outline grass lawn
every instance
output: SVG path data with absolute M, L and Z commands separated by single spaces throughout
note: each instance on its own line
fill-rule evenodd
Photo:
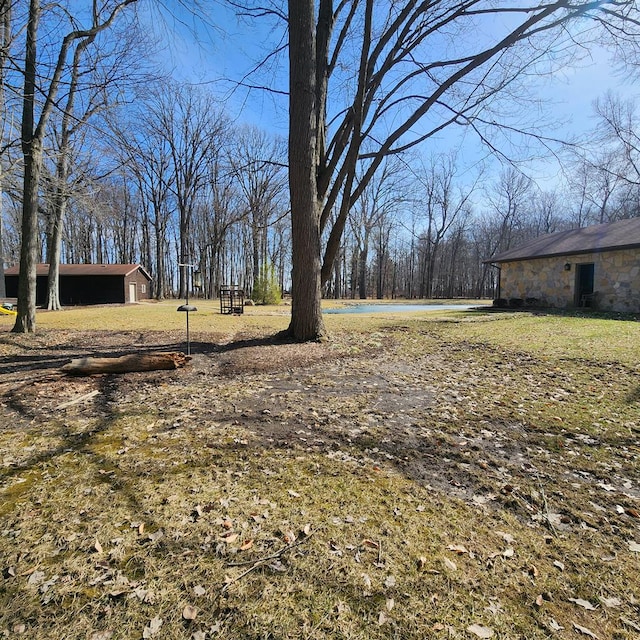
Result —
M 326 315 L 329 341 L 305 345 L 278 342 L 273 336 L 288 325 L 287 307 L 250 307 L 242 317 L 221 316 L 215 301 L 195 301 L 199 311 L 190 315 L 193 359 L 185 369 L 87 377 L 65 377 L 59 367 L 74 356 L 185 349 L 185 318 L 175 302 L 40 312 L 36 336 L 11 334 L 12 318 L 0 315 L 0 637 L 103 640 L 124 638 L 218 639 L 457 638 L 630 640 L 640 638 L 640 322 L 596 317 L 462 311 L 405 313 L 394 315 Z

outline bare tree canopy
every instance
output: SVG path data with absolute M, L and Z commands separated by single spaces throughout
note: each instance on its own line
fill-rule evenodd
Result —
M 18 311 L 13 331 L 20 333 L 30 333 L 35 331 L 36 317 L 36 272 L 38 232 L 37 227 L 38 197 L 43 159 L 43 143 L 48 122 L 57 103 L 58 91 L 68 69 L 68 59 L 74 47 L 82 49 L 99 34 L 110 28 L 120 12 L 128 6 L 134 4 L 137 0 L 114 0 L 102 4 L 99 12 L 97 5 L 93 4 L 93 11 L 87 11 L 87 25 L 81 25 L 81 18 L 77 16 L 70 20 L 69 30 L 61 33 L 57 48 L 57 54 L 52 73 L 46 76 L 44 84 L 38 70 L 43 61 L 38 56 L 39 28 L 43 11 L 51 7 L 41 5 L 40 0 L 30 0 L 27 18 L 24 66 L 24 81 L 21 129 L 22 149 L 24 164 L 19 288 L 18 293 Z
M 199 295 L 215 296 L 222 284 L 234 284 L 248 292 L 265 272 L 293 297 L 289 334 L 300 340 L 314 340 L 325 334 L 320 303 L 322 295 L 362 297 L 492 295 L 494 276 L 482 261 L 498 250 L 543 233 L 637 214 L 640 193 L 637 114 L 633 103 L 607 94 L 595 104 L 598 127 L 581 149 L 574 139 L 571 163 L 551 185 L 538 186 L 520 171 L 519 162 L 562 150 L 535 91 L 606 47 L 622 68 L 638 61 L 638 9 L 632 1 L 548 0 L 540 5 L 508 0 L 222 0 L 218 3 L 156 3 L 151 0 L 88 2 L 23 0 L 1 4 L 3 137 L 1 247 L 8 264 L 21 260 L 17 332 L 35 328 L 35 263 L 50 261 L 49 307 L 58 308 L 56 273 L 57 262 L 142 262 L 152 277 L 149 294 L 158 298 L 187 293 L 188 282 L 177 263 L 197 265 L 205 279 Z M 264 105 L 288 99 L 288 158 L 277 134 L 279 122 Z M 183 44 L 191 38 L 204 64 L 186 84 Z M 219 83 L 221 73 L 259 49 L 265 53 L 248 71 Z M 182 81 L 152 77 L 138 83 L 142 67 L 176 66 Z M 155 56 L 138 48 L 138 24 L 167 46 Z M 465 151 L 446 148 L 452 138 L 464 139 Z M 234 37 L 242 38 L 237 51 L 221 51 Z M 266 109 L 248 126 L 257 102 Z M 236 35 L 222 34 L 236 16 Z M 246 34 L 254 28 L 267 38 L 249 39 Z M 238 106 L 244 90 L 249 109 Z
M 317 269 L 307 250 L 316 246 L 316 236 L 327 234 L 320 276 L 321 283 L 328 280 L 351 207 L 387 156 L 397 154 L 425 142 L 453 124 L 471 128 L 489 147 L 496 148 L 490 132 L 500 131 L 502 99 L 516 99 L 518 86 L 529 74 L 549 73 L 603 35 L 627 37 L 638 30 L 638 10 L 634 2 L 582 2 L 559 0 L 538 5 L 470 0 L 455 2 L 410 1 L 394 3 L 359 0 L 337 3 L 327 0 L 315 1 L 289 2 L 291 146 L 295 147 L 291 161 L 302 162 L 300 146 L 311 144 L 303 162 L 313 158 L 315 171 L 305 165 L 305 173 L 314 175 L 303 181 L 300 167 L 289 166 L 297 178 L 291 182 L 294 260 L 293 297 L 299 299 L 292 318 L 291 333 L 301 341 L 319 337 L 313 330 L 301 331 L 298 327 L 321 327 L 321 321 L 297 318 L 297 312 L 317 313 L 317 306 L 302 299 L 320 290 L 308 284 L 296 289 L 303 279 L 295 275 L 298 270 L 315 280 Z M 305 246 L 303 262 L 296 260 L 296 243 Z M 352 76 L 345 76 L 344 69 L 353 69 Z

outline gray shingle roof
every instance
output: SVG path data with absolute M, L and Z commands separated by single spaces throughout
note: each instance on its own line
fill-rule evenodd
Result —
M 526 244 L 496 255 L 485 261 L 492 263 L 505 262 L 547 257 L 626 249 L 640 247 L 640 217 L 611 223 L 592 226 L 544 235 Z

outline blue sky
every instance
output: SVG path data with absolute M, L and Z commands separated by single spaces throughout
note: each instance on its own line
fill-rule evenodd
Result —
M 197 19 L 175 1 L 167 3 L 173 15 L 163 14 L 167 29 L 172 33 L 160 34 L 168 36 L 169 46 L 161 52 L 163 63 L 170 69 L 176 79 L 207 87 L 219 98 L 224 101 L 229 114 L 239 122 L 253 124 L 281 134 L 287 135 L 286 97 L 257 89 L 249 91 L 237 85 L 254 66 L 269 53 L 274 38 L 268 21 L 238 18 L 232 10 L 220 2 L 213 0 L 211 11 L 211 19 L 207 22 Z M 286 90 L 286 76 L 278 71 L 278 79 L 266 69 L 259 81 L 266 86 L 277 86 L 281 90 Z M 251 77 L 247 82 L 258 82 L 258 77 Z M 282 63 L 286 63 L 286 55 L 279 58 Z
M 269 22 L 240 20 L 221 2 L 211 2 L 211 19 L 208 25 L 194 18 L 177 2 L 168 2 L 177 19 L 165 16 L 168 31 L 173 31 L 170 45 L 163 51 L 163 59 L 178 79 L 208 86 L 226 103 L 227 112 L 240 123 L 249 123 L 286 136 L 287 130 L 286 97 L 261 90 L 234 89 L 229 79 L 239 81 L 270 49 L 275 36 Z M 609 53 L 603 49 L 595 49 L 574 68 L 564 68 L 545 78 L 534 78 L 531 91 L 545 103 L 546 115 L 539 117 L 546 122 L 549 115 L 557 121 L 557 127 L 544 129 L 549 136 L 565 139 L 584 139 L 595 124 L 592 103 L 609 90 L 630 98 L 637 93 L 637 86 L 613 71 Z M 476 137 L 453 127 L 429 145 L 429 150 L 445 151 L 457 146 L 471 166 L 487 152 L 480 147 Z M 281 69 L 265 68 L 263 74 L 251 78 L 249 82 L 286 89 L 286 54 L 280 56 Z M 561 168 L 551 159 L 533 161 L 527 168 L 544 184 L 555 185 Z M 532 104 L 529 113 L 520 114 L 535 122 L 538 117 L 537 107 Z

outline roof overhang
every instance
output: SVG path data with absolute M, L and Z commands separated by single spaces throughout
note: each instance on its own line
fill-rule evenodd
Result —
M 627 250 L 640 249 L 640 243 L 622 246 L 600 247 L 581 250 L 576 250 L 569 252 L 564 252 L 544 253 L 533 255 L 518 255 L 502 257 L 498 256 L 494 258 L 483 260 L 483 264 L 502 264 L 510 262 L 526 261 L 533 260 L 555 258 L 567 258 L 573 256 L 578 256 L 588 254 L 610 252 Z

